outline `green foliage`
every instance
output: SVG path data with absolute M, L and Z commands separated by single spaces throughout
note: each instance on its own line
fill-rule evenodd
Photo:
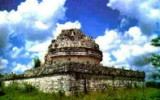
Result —
M 158 37 L 156 38 L 151 40 L 151 44 L 158 47 L 160 46 L 160 37 Z
M 159 72 L 155 72 L 151 74 L 150 77 L 154 80 L 159 80 L 160 78 L 160 73 Z
M 0 78 L 3 78 L 4 75 L 0 73 Z
M 3 79 L 10 79 L 11 78 L 12 79 L 18 77 L 22 77 L 22 75 L 18 75 L 14 73 L 9 73 L 11 74 L 7 73 L 9 74 L 3 74 Z
M 146 83 L 146 87 L 153 87 L 160 88 L 160 82 L 151 81 L 147 81 Z
M 37 91 L 37 89 L 31 85 L 26 83 L 19 84 L 15 82 L 12 83 L 12 84 L 7 87 L 3 87 L 5 92 L 7 93 L 11 91 L 19 92 L 24 93 L 31 93 Z
M 34 61 L 34 68 L 40 67 L 41 66 L 41 62 L 39 58 L 37 57 L 33 59 Z
M 0 96 L 3 95 L 4 95 L 4 93 L 2 88 L 3 84 L 2 86 L 2 80 L 3 76 L 4 75 L 0 74 Z
M 25 93 L 29 93 L 35 91 L 37 91 L 37 89 L 31 85 L 26 83 L 23 83 L 19 89 L 21 92 Z
M 152 64 L 156 67 L 160 67 L 160 55 L 158 54 L 153 54 L 153 57 L 152 55 L 151 60 Z M 158 38 L 152 39 L 151 43 L 153 46 L 160 47 L 160 37 L 156 37 Z
M 150 59 L 152 63 L 155 67 L 160 67 L 160 55 L 156 54 L 153 54 L 151 58 Z
M 3 76 L 4 75 L 0 74 L 0 86 L 1 88 L 1 83 Z
M 67 96 L 66 96 L 62 93 L 61 92 L 57 93 L 53 93 L 49 94 L 50 93 L 44 93 L 39 91 L 31 86 L 27 84 L 24 84 L 20 85 L 16 83 L 13 83 L 13 84 L 9 86 L 4 88 L 5 93 L 7 93 L 3 96 L 0 96 L 0 100 L 159 100 L 160 98 L 160 90 L 155 88 L 145 88 L 144 90 L 141 88 L 134 88 L 130 89 L 124 88 L 115 88 L 117 89 L 107 88 L 109 89 L 103 92 L 89 92 L 88 94 L 78 93 L 77 95 Z

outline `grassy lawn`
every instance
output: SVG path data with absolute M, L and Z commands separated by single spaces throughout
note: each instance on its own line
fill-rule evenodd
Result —
M 1 96 L 0 95 L 0 100 L 160 100 L 160 89 L 152 88 L 145 88 L 144 91 L 140 88 L 128 89 L 124 88 L 126 89 L 119 88 L 114 90 L 112 89 L 108 89 L 107 91 L 103 92 L 95 92 L 89 93 L 85 95 L 86 94 L 79 94 L 76 96 L 65 96 L 62 94 L 53 94 L 55 93 L 50 94 L 41 92 L 29 85 L 24 85 L 23 87 L 19 87 L 19 86 L 15 84 L 8 87 L 3 88 L 5 95 Z

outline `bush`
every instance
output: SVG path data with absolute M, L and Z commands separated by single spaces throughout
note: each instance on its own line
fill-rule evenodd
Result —
M 33 92 L 38 90 L 33 86 L 29 84 L 25 83 L 23 83 L 21 87 L 20 85 L 20 88 L 19 88 L 21 92 L 26 93 L 28 93 Z
M 149 82 L 146 82 L 146 87 L 159 88 L 160 88 L 160 82 L 151 81 L 147 81 Z
M 0 96 L 4 95 L 2 83 L 1 79 L 0 82 Z
M 75 95 L 69 96 L 65 96 L 63 91 L 59 91 L 58 93 L 45 93 L 38 91 L 37 90 L 37 89 L 30 85 L 25 83 L 20 85 L 21 84 L 14 83 L 13 84 L 9 86 L 4 88 L 5 93 L 7 93 L 3 96 L 0 96 L 0 100 L 160 100 L 160 90 L 155 88 L 144 88 L 144 90 L 141 88 L 134 88 L 130 89 L 126 88 L 116 88 L 114 89 L 110 87 L 105 91 L 101 92 L 90 92 L 87 94 L 78 94 L 76 97 Z
M 3 96 L 5 94 L 2 88 L 0 86 L 0 96 Z
M 14 82 L 12 83 L 7 87 L 4 87 L 4 90 L 7 90 L 4 92 L 10 92 L 15 91 L 17 92 L 30 93 L 38 90 L 33 86 L 29 84 L 25 83 L 19 84 L 15 82 Z
M 34 61 L 34 68 L 40 67 L 41 66 L 41 62 L 39 58 L 35 58 L 33 59 Z

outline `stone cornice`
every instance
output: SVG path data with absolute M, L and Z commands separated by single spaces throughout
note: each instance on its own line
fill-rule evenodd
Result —
M 56 74 L 59 75 L 63 74 L 67 74 L 71 75 L 78 74 L 82 76 L 84 75 L 103 76 L 107 78 L 108 77 L 112 78 L 116 78 L 116 77 L 129 79 L 144 80 L 145 74 L 144 72 L 135 71 L 131 70 L 118 69 L 114 68 L 106 67 L 98 65 L 83 64 L 79 63 L 62 63 L 64 64 L 50 65 L 46 66 L 37 68 L 34 69 L 29 71 L 25 74 L 19 75 L 14 75 L 16 76 L 6 78 L 5 80 L 9 80 L 20 79 L 26 78 L 39 77 L 43 77 L 52 75 Z
M 100 60 L 101 62 L 102 58 L 102 52 L 101 51 L 89 48 L 85 48 L 79 47 L 71 48 L 67 47 L 65 48 L 61 48 L 53 49 L 49 50 L 48 56 L 49 54 L 51 58 L 52 57 L 56 57 L 60 56 L 58 57 L 63 56 L 85 56 L 88 57 L 86 56 L 96 58 Z

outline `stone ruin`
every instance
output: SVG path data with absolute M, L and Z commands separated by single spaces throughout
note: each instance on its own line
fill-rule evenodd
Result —
M 62 30 L 61 34 L 54 40 L 52 40 L 52 41 L 48 48 L 48 52 L 45 57 L 45 63 L 39 67 L 28 70 L 23 74 L 8 78 L 5 79 L 4 82 L 6 86 L 12 83 L 13 82 L 23 83 L 25 82 L 34 86 L 44 92 L 59 92 L 59 91 L 63 92 L 67 95 L 79 92 L 83 92 L 85 93 L 91 91 L 103 91 L 111 87 L 142 87 L 143 85 L 144 80 L 145 76 L 144 72 L 134 71 L 133 70 L 117 69 L 112 67 L 104 66 L 100 63 L 102 60 L 102 53 L 99 48 L 99 45 L 95 43 L 95 42 L 92 38 L 87 36 L 80 31 L 82 30 L 76 29 L 69 29 L 67 30 Z

